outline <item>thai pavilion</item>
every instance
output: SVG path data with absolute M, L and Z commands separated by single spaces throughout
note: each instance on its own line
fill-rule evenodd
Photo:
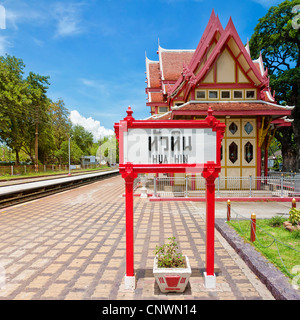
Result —
M 243 45 L 231 18 L 224 30 L 220 21 L 213 11 L 209 20 L 208 24 L 196 49 L 190 50 L 165 49 L 158 45 L 158 61 L 149 60 L 146 56 L 147 94 L 147 104 L 150 108 L 151 115 L 148 119 L 166 120 L 187 119 L 193 120 L 206 118 L 208 106 L 214 111 L 213 115 L 218 119 L 226 123 L 226 129 L 221 151 L 222 176 L 254 176 L 260 176 L 264 167 L 267 175 L 267 155 L 262 162 L 263 154 L 268 155 L 268 148 L 277 128 L 281 126 L 287 126 L 291 124 L 288 118 L 291 114 L 292 107 L 282 106 L 276 102 L 269 86 L 268 72 L 265 68 L 261 56 L 256 60 L 251 59 L 249 44 Z

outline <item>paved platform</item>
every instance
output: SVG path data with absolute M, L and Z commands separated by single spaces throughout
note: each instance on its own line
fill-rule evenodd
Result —
M 72 176 L 48 179 L 39 180 L 32 180 L 25 183 L 14 184 L 6 185 L 0 185 L 0 196 L 19 193 L 26 192 L 30 190 L 51 187 L 49 186 L 62 185 L 68 183 L 72 183 L 86 179 L 104 176 L 120 172 L 117 170 L 109 170 L 111 171 L 106 171 L 90 173 L 85 174 L 81 175 L 76 175 Z
M 277 202 L 273 201 L 267 202 L 249 202 L 231 201 L 231 214 L 233 219 L 244 219 L 242 218 L 250 219 L 252 213 L 256 213 L 257 219 L 271 218 L 275 216 L 283 216 L 285 217 L 289 215 L 289 211 L 292 206 L 292 202 Z M 227 202 L 216 202 L 215 207 L 215 217 L 227 219 Z M 206 202 L 194 202 L 194 206 L 196 206 L 201 212 L 205 212 Z
M 111 178 L 37 200 L 5 209 L 0 211 L 0 271 L 5 281 L 1 281 L 0 299 L 47 299 L 58 300 L 67 299 L 154 300 L 189 300 L 194 299 L 221 300 L 225 299 L 236 300 L 268 300 L 273 298 L 269 291 L 250 270 L 220 234 L 216 231 L 215 244 L 215 268 L 217 276 L 217 289 L 205 289 L 203 274 L 205 266 L 205 228 L 204 209 L 190 202 L 151 202 L 147 199 L 134 198 L 135 220 L 135 268 L 137 276 L 137 287 L 135 291 L 124 290 L 125 258 L 125 225 L 124 186 L 121 176 Z M 175 293 L 161 294 L 155 282 L 152 271 L 155 246 L 173 235 L 177 237 L 182 253 L 189 255 L 193 273 L 187 288 L 183 294 Z

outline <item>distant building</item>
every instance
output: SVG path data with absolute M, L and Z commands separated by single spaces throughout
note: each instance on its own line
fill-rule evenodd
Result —
M 82 156 L 81 159 L 81 165 L 92 165 L 90 164 L 94 165 L 98 164 L 98 161 L 96 156 Z

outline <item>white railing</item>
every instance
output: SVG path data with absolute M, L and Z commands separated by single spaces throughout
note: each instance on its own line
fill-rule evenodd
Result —
M 258 197 L 296 197 L 300 196 L 300 175 L 286 176 L 281 175 L 279 176 L 257 177 L 247 176 L 249 177 L 220 177 L 215 180 L 215 193 L 216 197 L 247 197 L 251 198 Z M 147 193 L 152 195 L 154 197 L 167 198 L 188 197 L 205 197 L 205 179 L 200 176 L 169 177 L 165 175 L 164 176 L 154 177 L 148 176 L 147 183 L 146 182 Z M 137 194 L 141 184 L 139 182 L 141 177 L 138 177 L 135 182 Z

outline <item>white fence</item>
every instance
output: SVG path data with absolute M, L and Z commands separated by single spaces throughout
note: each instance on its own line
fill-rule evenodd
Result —
M 279 176 L 257 177 L 220 177 L 215 180 L 215 191 L 216 197 L 251 197 L 296 197 L 300 196 L 300 175 L 292 175 L 288 176 L 280 175 Z M 147 189 L 147 193 L 152 195 L 154 197 L 167 198 L 188 197 L 205 197 L 205 179 L 200 176 L 169 177 L 165 175 L 160 177 L 152 176 L 148 176 L 145 186 Z M 138 193 L 139 188 L 143 188 L 142 184 L 141 175 L 135 180 L 136 193 Z

